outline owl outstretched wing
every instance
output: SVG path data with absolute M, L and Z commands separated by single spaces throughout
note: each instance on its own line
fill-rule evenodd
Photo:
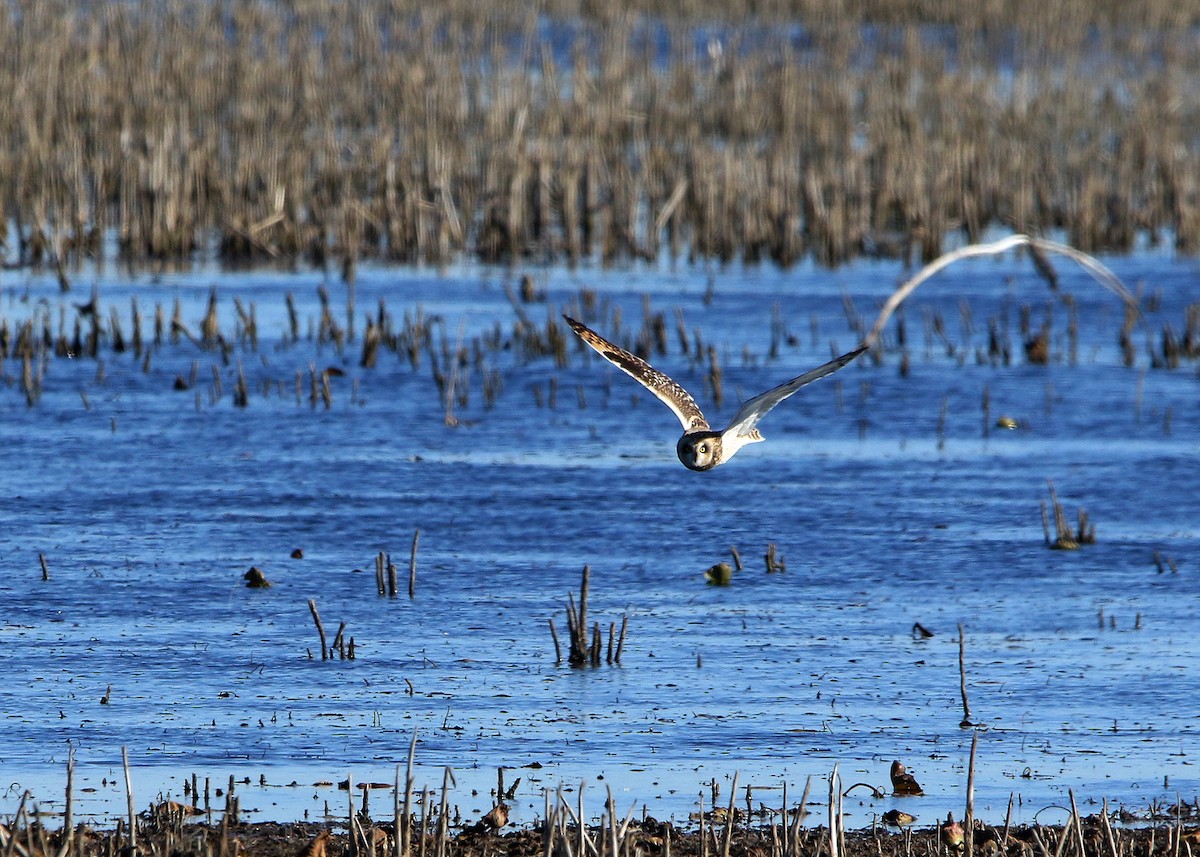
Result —
M 756 425 L 761 418 L 781 402 L 792 395 L 805 385 L 834 373 L 868 350 L 866 347 L 860 347 L 780 385 L 756 396 L 745 402 L 734 416 L 723 434 L 738 437 L 750 437 L 756 432 Z
M 710 426 L 692 395 L 667 375 L 653 368 L 650 364 L 633 354 L 615 345 L 573 318 L 563 315 L 566 322 L 581 339 L 608 361 L 636 380 L 670 408 L 680 421 L 685 431 L 707 430 Z

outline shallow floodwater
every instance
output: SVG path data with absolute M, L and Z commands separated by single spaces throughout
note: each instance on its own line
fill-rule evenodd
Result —
M 618 803 L 682 822 L 737 774 L 756 806 L 795 802 L 811 776 L 813 803 L 826 800 L 830 774 L 888 789 L 888 765 L 899 758 L 926 788 L 926 797 L 873 799 L 861 786 L 845 802 L 852 827 L 898 805 L 928 824 L 964 806 L 970 742 L 977 733 L 976 814 L 1001 823 L 1014 795 L 1014 821 L 1062 820 L 1072 790 L 1083 812 L 1194 800 L 1199 793 L 1200 388 L 1195 361 L 1170 369 L 1151 366 L 1165 324 L 1182 336 L 1187 305 L 1200 300 L 1196 263 L 1150 250 L 1105 261 L 1146 297 L 1133 368 L 1121 363 L 1121 303 L 1064 259 L 1055 296 L 1020 255 L 961 263 L 920 288 L 904 312 L 909 368 L 902 376 L 896 319 L 882 363 L 864 359 L 785 402 L 761 424 L 767 438 L 709 474 L 687 472 L 673 454 L 679 424 L 653 397 L 572 340 L 566 367 L 511 345 L 519 272 L 466 266 L 443 271 L 363 267 L 355 289 L 355 338 L 342 349 L 315 341 L 323 285 L 339 325 L 346 326 L 346 284 L 319 271 L 129 275 L 114 268 L 81 273 L 67 296 L 51 276 L 4 272 L 0 311 L 10 330 L 41 312 L 68 329 L 95 282 L 105 325 L 115 307 L 128 340 L 134 295 L 149 339 L 155 303 L 197 332 L 214 285 L 227 353 L 166 341 L 140 358 L 102 343 L 99 357 L 51 358 L 36 405 L 19 391 L 20 361 L 6 359 L 0 391 L 0 780 L 0 813 L 12 813 L 26 788 L 44 810 L 61 810 L 68 748 L 75 747 L 77 814 L 104 820 L 125 812 L 120 748 L 128 748 L 137 807 L 182 795 L 193 773 L 216 789 L 235 777 L 244 818 L 290 820 L 344 812 L 347 795 L 325 781 L 392 782 L 416 733 L 416 785 L 440 789 L 445 765 L 457 779 L 449 798 L 468 820 L 487 810 L 502 765 L 517 823 L 541 816 L 545 790 L 586 788 L 585 803 L 598 815 L 608 787 Z M 666 315 L 669 351 L 652 360 L 691 389 L 721 425 L 740 401 L 854 346 L 845 300 L 866 318 L 907 272 L 897 263 L 862 262 L 838 269 L 702 269 L 665 265 L 618 271 L 529 270 L 545 300 L 518 306 L 538 326 L 594 292 L 597 328 L 620 339 L 641 327 L 644 303 Z M 359 366 L 365 320 L 383 299 L 392 318 L 432 318 L 434 353 L 499 329 L 502 348 L 483 348 L 459 378 L 452 428 L 430 366 L 384 350 L 371 370 Z M 556 662 L 549 619 L 567 646 L 565 605 L 590 565 L 589 622 L 629 624 L 620 664 L 578 669 Z M 1050 479 L 1071 520 L 1082 506 L 1096 527 L 1096 543 L 1071 552 L 1046 549 L 1040 515 Z M 721 359 L 724 400 L 719 406 L 675 336 L 675 312 Z M 1052 308 L 1052 363 L 1027 365 L 1017 324 L 1025 303 L 1036 327 Z M 356 657 L 323 661 L 307 601 L 314 599 L 331 640 L 342 621 Z M 706 585 L 704 572 L 734 547 L 746 565 L 726 588 Z M 378 596 L 373 563 L 384 550 L 400 570 L 400 596 Z M 309 368 L 337 367 L 330 408 L 310 401 Z M 995 318 L 1014 352 L 1010 366 L 987 361 L 988 320 Z M 236 339 L 235 296 L 257 316 L 258 346 Z M 960 727 L 959 623 L 973 729 Z M 1064 294 L 1076 301 L 1079 338 L 1072 358 Z M 295 295 L 301 338 L 290 342 L 284 293 Z M 407 594 L 409 551 L 419 528 L 415 598 Z M 770 356 L 773 311 L 791 336 Z M 250 590 L 241 576 L 256 565 L 274 585 Z M 772 543 L 787 570 L 768 575 L 763 556 Z M 240 366 L 250 401 L 237 408 L 231 396 Z M 373 811 L 390 815 L 391 795 L 375 791 Z

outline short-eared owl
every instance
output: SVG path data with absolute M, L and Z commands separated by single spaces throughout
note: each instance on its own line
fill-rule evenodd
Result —
M 727 461 L 743 446 L 764 440 L 755 426 L 764 415 L 803 386 L 839 370 L 868 349 L 861 347 L 751 399 L 743 404 L 724 431 L 713 431 L 691 394 L 669 377 L 655 369 L 642 359 L 608 341 L 581 323 L 564 315 L 564 319 L 585 342 L 602 356 L 644 386 L 670 408 L 681 422 L 684 432 L 676 447 L 678 457 L 687 468 L 697 471 L 709 470 Z

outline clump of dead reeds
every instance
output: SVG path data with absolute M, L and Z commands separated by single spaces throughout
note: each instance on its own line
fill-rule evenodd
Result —
M 389 554 L 381 551 L 375 556 L 375 582 L 378 595 L 394 597 L 398 595 L 398 570 L 396 565 L 392 562 Z M 409 560 L 408 593 L 410 599 L 415 598 L 416 586 L 416 562 L 417 552 L 420 540 L 420 529 L 415 529 L 411 545 Z
M 1048 480 L 1050 503 L 1054 521 L 1054 535 L 1052 540 L 1047 504 L 1042 500 L 1040 505 L 1045 544 L 1052 549 L 1063 550 L 1074 550 L 1085 544 L 1095 543 L 1095 525 L 1090 523 L 1086 510 L 1082 507 L 1078 510 L 1077 527 L 1073 530 L 1068 522 L 1063 507 L 1059 501 L 1052 481 Z
M 1158 574 L 1164 574 L 1168 569 L 1174 574 L 1178 574 L 1179 569 L 1175 561 L 1169 556 L 1164 556 L 1158 551 L 1154 551 L 1153 558 Z
M 354 660 L 356 656 L 356 646 L 354 638 L 345 636 L 346 622 L 341 622 L 333 641 L 327 645 L 326 633 L 318 611 L 315 599 L 308 599 L 308 606 L 319 636 L 322 661 L 335 659 L 335 652 L 339 660 Z M 313 656 L 310 648 L 307 654 L 311 660 Z
M 572 594 L 568 596 L 567 616 L 570 647 L 567 662 L 572 666 L 599 666 L 603 657 L 609 665 L 620 665 L 628 624 L 628 616 L 623 616 L 618 634 L 616 623 L 610 623 L 608 632 L 607 655 L 604 654 L 603 636 L 599 622 L 589 629 L 587 610 L 590 579 L 590 567 L 585 565 L 582 572 L 578 607 Z M 550 618 L 549 625 L 555 649 L 557 663 L 562 663 L 562 653 L 555 623 Z

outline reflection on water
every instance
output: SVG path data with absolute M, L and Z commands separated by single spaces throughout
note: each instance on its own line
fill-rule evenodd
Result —
M 972 730 L 962 728 L 957 625 L 963 624 L 970 713 L 980 725 L 976 813 L 1000 822 L 1014 793 L 1016 821 L 1075 796 L 1136 809 L 1200 792 L 1194 757 L 1197 636 L 1197 364 L 1152 368 L 1164 324 L 1183 335 L 1186 306 L 1197 298 L 1191 265 L 1147 254 L 1108 262 L 1152 297 L 1131 369 L 1121 365 L 1121 306 L 1077 270 L 1060 270 L 1079 322 L 1073 362 L 1067 310 L 1018 257 L 966 263 L 926 285 L 903 314 L 909 373 L 901 375 L 896 326 L 883 364 L 865 360 L 783 403 L 760 426 L 769 439 L 709 474 L 688 473 L 675 459 L 676 419 L 647 393 L 571 341 L 567 366 L 505 346 L 517 317 L 500 270 L 359 272 L 354 341 L 319 343 L 318 274 L 195 274 L 149 279 L 97 273 L 103 313 L 179 303 L 187 327 L 197 331 L 215 282 L 225 351 L 166 341 L 140 358 L 101 347 L 101 358 L 51 358 L 37 405 L 27 408 L 10 358 L 0 394 L 2 664 L 4 813 L 30 788 L 45 809 L 61 806 L 68 744 L 76 749 L 81 813 L 123 813 L 120 747 L 128 746 L 139 806 L 196 774 L 222 787 L 233 774 L 249 818 L 289 820 L 343 809 L 346 795 L 314 781 L 391 781 L 416 730 L 418 785 L 440 785 L 442 765 L 454 767 L 463 814 L 487 810 L 498 765 L 515 781 L 514 821 L 540 814 L 543 788 L 587 786 L 597 813 L 607 785 L 619 802 L 681 820 L 737 771 L 758 804 L 797 799 L 808 776 L 820 784 L 838 763 L 844 781 L 886 786 L 892 759 L 905 761 L 926 797 L 847 800 L 852 825 L 899 804 L 926 823 L 962 808 Z M 538 326 L 592 289 L 602 310 L 621 309 L 623 336 L 641 326 L 643 301 L 715 349 L 723 368 L 722 406 L 705 385 L 706 362 L 686 359 L 675 340 L 654 362 L 693 389 L 718 424 L 739 401 L 853 346 L 846 305 L 867 316 L 903 274 L 894 265 L 863 263 L 836 270 L 538 272 L 549 302 L 520 308 Z M 566 602 L 590 565 L 589 621 L 630 625 L 621 665 L 579 670 L 556 664 L 548 620 L 565 640 Z M 438 319 L 419 365 L 385 348 L 371 370 L 359 366 L 365 320 L 384 300 L 391 315 Z M 51 278 L 6 274 L 0 312 L 11 331 L 38 313 L 69 330 L 76 312 Z M 1070 516 L 1083 506 L 1097 527 L 1097 543 L 1071 553 L 1045 549 L 1040 510 L 1050 478 Z M 1020 305 L 1038 325 L 1051 312 L 1053 362 L 1031 367 L 1021 358 Z M 322 662 L 308 600 L 315 600 L 330 639 L 343 621 L 356 658 Z M 456 401 L 451 429 L 431 361 L 462 346 Z M 745 564 L 728 587 L 706 587 L 703 572 L 734 548 Z M 402 580 L 399 598 L 376 594 L 375 556 L 387 551 Z M 235 295 L 257 315 L 258 350 L 236 335 Z M 992 318 L 1013 346 L 1009 367 L 985 359 Z M 330 408 L 311 398 L 310 369 L 332 367 Z M 290 343 L 285 292 L 295 294 L 302 340 Z M 409 550 L 419 528 L 415 599 L 406 597 Z M 266 572 L 270 589 L 246 589 L 242 576 L 252 564 Z M 346 286 L 329 281 L 331 304 L 345 327 Z M 768 575 L 763 556 L 772 543 L 787 571 Z M 232 404 L 239 368 L 247 379 L 248 407 Z M 787 335 L 771 358 L 773 307 Z M 914 640 L 917 621 L 935 636 Z

